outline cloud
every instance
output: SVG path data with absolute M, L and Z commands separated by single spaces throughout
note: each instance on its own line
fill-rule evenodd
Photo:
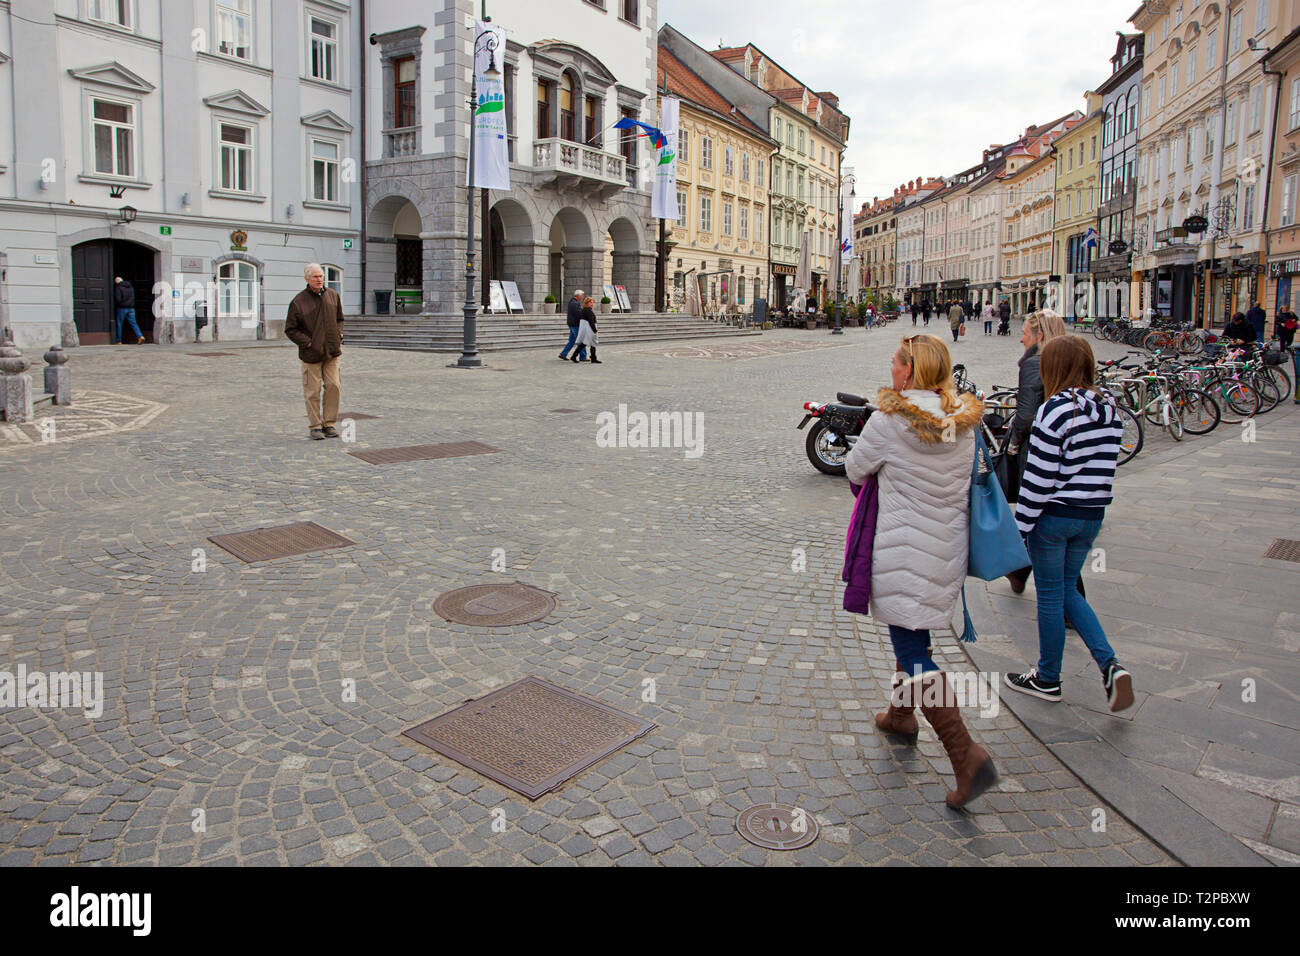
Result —
M 1109 74 L 1117 30 L 1134 31 L 1127 19 L 1137 7 L 1136 0 L 1097 0 L 1077 5 L 1058 0 L 966 0 L 819 0 L 805 5 L 765 0 L 659 0 L 659 17 L 706 49 L 752 42 L 814 90 L 834 91 L 852 122 L 845 164 L 856 168 L 859 199 L 889 195 L 894 187 L 917 176 L 954 174 L 980 161 L 982 148 L 1020 136 L 1026 127 L 1084 107 L 1084 92 L 1099 85 Z

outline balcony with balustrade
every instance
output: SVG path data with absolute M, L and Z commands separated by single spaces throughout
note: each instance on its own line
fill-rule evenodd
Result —
M 540 185 L 554 185 L 561 189 L 576 189 L 588 196 L 598 196 L 603 200 L 629 186 L 628 172 L 623 156 L 557 137 L 535 140 L 533 164 Z
M 383 154 L 385 158 L 416 156 L 420 155 L 420 126 L 383 130 L 384 144 L 384 150 Z

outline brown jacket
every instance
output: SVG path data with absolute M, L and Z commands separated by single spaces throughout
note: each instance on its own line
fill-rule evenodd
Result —
M 325 286 L 319 296 L 306 287 L 291 302 L 288 310 L 285 328 L 285 335 L 298 346 L 300 361 L 310 364 L 317 364 L 341 355 L 344 317 L 340 296 L 333 290 Z

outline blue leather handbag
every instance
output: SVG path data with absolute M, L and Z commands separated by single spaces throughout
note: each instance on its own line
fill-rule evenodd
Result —
M 1031 565 L 1031 563 L 1017 524 L 997 479 L 989 451 L 982 435 L 977 431 L 970 492 L 968 563 L 968 575 L 990 581 Z M 968 642 L 975 641 L 975 632 L 967 609 L 963 585 L 964 630 L 961 639 Z

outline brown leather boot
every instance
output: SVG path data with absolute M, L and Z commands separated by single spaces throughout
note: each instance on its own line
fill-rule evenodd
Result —
M 956 780 L 956 789 L 948 793 L 945 802 L 950 808 L 957 809 L 988 790 L 997 782 L 998 776 L 992 759 L 983 748 L 972 740 L 963 722 L 956 704 L 956 695 L 942 672 L 929 672 L 925 677 L 920 699 L 922 713 L 932 726 L 944 747 L 950 760 Z
M 1006 577 L 1010 583 L 1014 594 L 1022 594 L 1025 589 L 1029 575 L 1032 570 L 1031 566 L 1009 573 Z
M 905 681 L 905 675 L 900 672 L 894 675 L 889 708 L 884 713 L 876 714 L 874 718 L 877 728 L 887 734 L 902 738 L 907 744 L 915 746 L 919 736 L 919 725 L 914 713 L 915 707 L 903 704 L 905 698 L 901 688 Z

